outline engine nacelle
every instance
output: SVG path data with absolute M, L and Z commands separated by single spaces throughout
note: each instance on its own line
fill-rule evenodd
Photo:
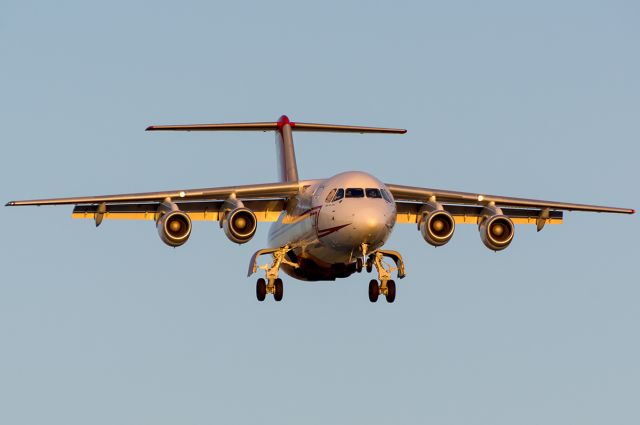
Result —
M 489 216 L 483 220 L 479 227 L 480 237 L 485 246 L 491 250 L 498 251 L 505 249 L 512 242 L 514 235 L 515 227 L 511 219 L 504 215 L 502 215 L 500 210 L 500 214 L 496 214 Z
M 192 226 L 190 217 L 185 213 L 179 210 L 174 210 L 163 213 L 157 221 L 156 226 L 161 240 L 166 244 L 173 247 L 181 246 L 187 241 L 191 233 Z
M 255 234 L 257 227 L 257 219 L 254 213 L 249 208 L 239 207 L 225 213 L 222 225 L 225 234 L 231 241 L 239 244 L 243 244 L 251 240 Z
M 426 242 L 433 246 L 441 246 L 447 243 L 453 236 L 455 229 L 455 221 L 452 215 L 443 209 L 434 209 L 424 216 L 420 223 L 419 229 Z

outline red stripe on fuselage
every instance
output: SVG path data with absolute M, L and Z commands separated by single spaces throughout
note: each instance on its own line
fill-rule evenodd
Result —
M 297 217 L 301 217 L 307 214 L 311 214 L 317 211 L 319 214 L 319 210 L 323 207 L 322 206 L 318 206 L 304 211 L 296 216 Z
M 318 238 L 321 238 L 338 231 L 343 228 L 348 226 L 352 223 L 347 223 L 349 224 L 346 224 L 330 228 L 321 230 L 317 229 L 317 234 Z

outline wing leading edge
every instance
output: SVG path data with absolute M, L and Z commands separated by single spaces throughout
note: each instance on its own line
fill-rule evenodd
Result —
M 295 195 L 306 182 L 296 182 L 294 183 L 276 183 L 210 188 L 175 190 L 169 191 L 123 194 L 78 197 L 58 198 L 12 201 L 8 202 L 5 206 L 53 205 L 76 204 L 109 204 L 128 203 L 161 202 L 167 198 L 177 201 L 214 200 L 224 200 L 230 197 L 257 199 L 264 198 L 288 198 Z
M 608 213 L 634 214 L 636 210 L 632 209 L 584 204 L 570 203 L 491 195 L 426 188 L 387 184 L 387 186 L 397 201 L 402 201 L 420 203 L 426 202 L 433 197 L 439 202 L 444 203 L 483 206 L 493 203 L 498 207 L 531 208 L 542 210 L 544 209 L 562 211 L 578 211 Z

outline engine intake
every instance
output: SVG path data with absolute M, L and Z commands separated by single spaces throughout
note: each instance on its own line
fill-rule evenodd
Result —
M 513 240 L 515 229 L 513 222 L 506 216 L 501 214 L 497 214 L 488 217 L 481 222 L 479 229 L 481 239 L 485 246 L 491 250 L 498 251 L 505 249 Z
M 249 209 L 242 207 L 236 208 L 225 214 L 223 225 L 223 227 L 225 234 L 231 241 L 239 244 L 243 244 L 251 240 L 255 234 L 257 227 L 257 219 L 254 213 Z
M 451 214 L 442 209 L 438 209 L 432 211 L 425 215 L 420 224 L 419 228 L 422 235 L 426 242 L 433 246 L 441 246 L 449 242 L 453 235 L 455 230 L 455 221 Z
M 188 239 L 191 233 L 191 220 L 187 214 L 178 210 L 174 210 L 161 215 L 156 224 L 159 235 L 162 241 L 169 246 L 175 247 L 183 245 Z

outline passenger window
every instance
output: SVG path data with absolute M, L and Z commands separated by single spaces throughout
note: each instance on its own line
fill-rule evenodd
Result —
M 335 188 L 330 191 L 325 200 L 326 203 L 328 203 L 332 201 L 336 193 L 337 189 L 336 190 Z
M 393 202 L 391 195 L 384 189 L 381 189 L 382 196 L 385 200 L 386 202 L 391 203 Z
M 360 198 L 364 197 L 364 190 L 360 188 L 347 188 L 346 191 L 346 198 Z
M 365 190 L 367 199 L 368 198 L 382 198 L 381 194 L 379 189 L 375 188 L 368 188 L 366 189 Z
M 344 189 L 341 188 L 337 190 L 335 197 L 333 200 L 333 202 L 335 202 L 344 198 Z

